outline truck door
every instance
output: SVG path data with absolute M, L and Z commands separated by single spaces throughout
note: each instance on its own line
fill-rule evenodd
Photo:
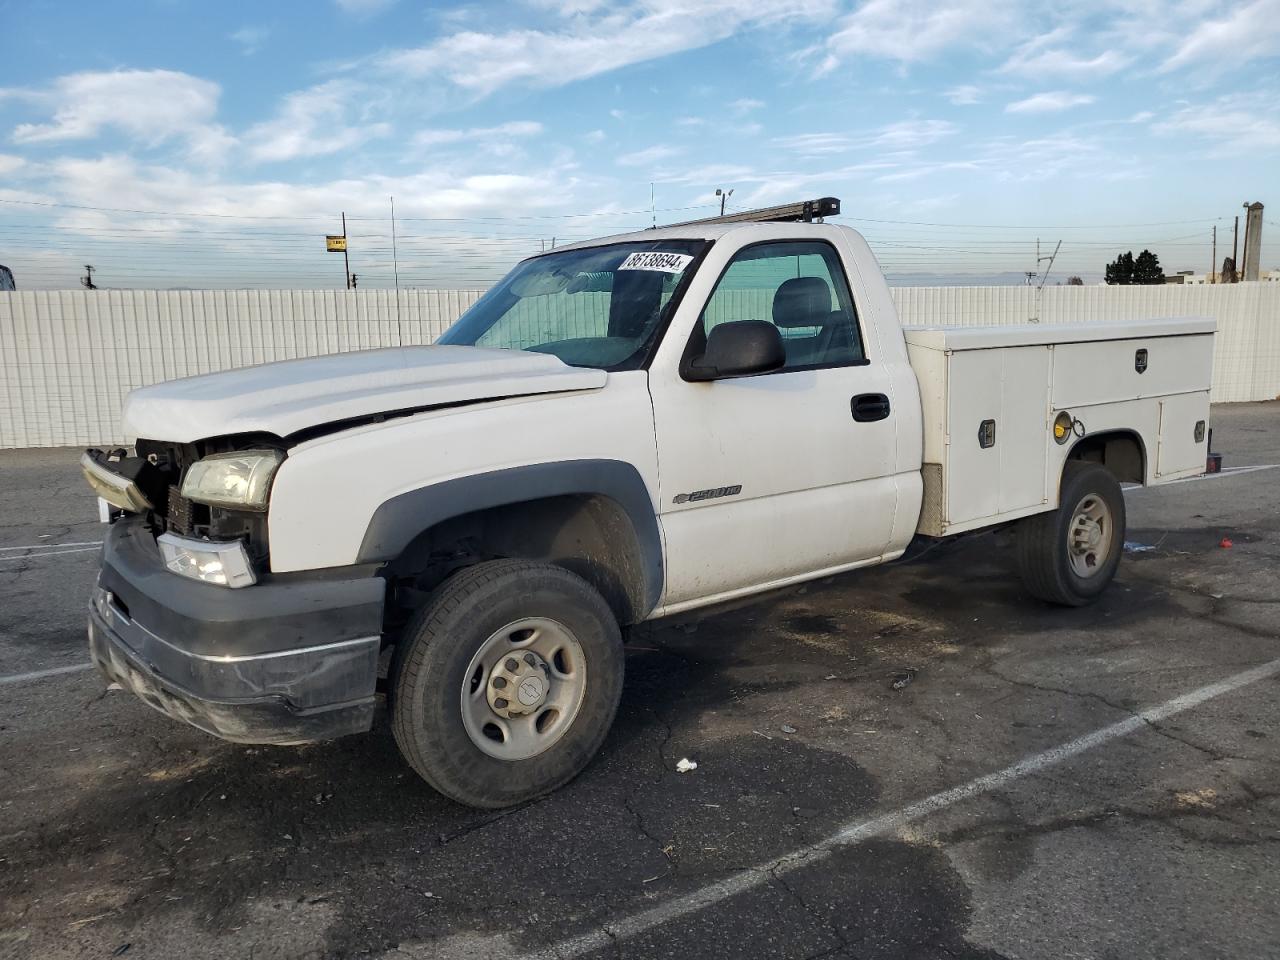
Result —
M 889 377 L 864 348 L 866 341 L 839 255 L 830 242 L 807 240 L 762 242 L 741 248 L 725 267 L 695 323 L 688 349 L 696 352 L 717 323 L 735 320 L 765 320 L 777 326 L 786 347 L 786 366 L 769 374 L 708 382 L 686 382 L 676 370 L 650 371 L 658 443 L 662 525 L 667 549 L 665 608 L 685 606 L 881 556 L 890 538 L 897 499 L 895 479 L 896 432 Z

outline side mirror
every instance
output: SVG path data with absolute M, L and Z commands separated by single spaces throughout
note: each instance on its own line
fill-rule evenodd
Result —
M 782 337 L 777 327 L 768 322 L 756 320 L 720 322 L 708 334 L 705 352 L 688 364 L 684 372 L 685 379 L 693 381 L 707 381 L 754 375 L 778 369 L 785 365 L 786 356 Z

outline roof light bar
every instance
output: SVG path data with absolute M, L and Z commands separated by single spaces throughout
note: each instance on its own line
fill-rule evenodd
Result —
M 810 222 L 826 217 L 839 215 L 840 211 L 840 199 L 832 197 L 824 197 L 816 199 L 745 211 L 707 218 L 664 225 L 672 227 L 721 223 L 750 222 Z

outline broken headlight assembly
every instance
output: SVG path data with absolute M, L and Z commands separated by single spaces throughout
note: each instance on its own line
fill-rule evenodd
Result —
M 134 513 L 142 513 L 152 509 L 165 488 L 164 481 L 155 465 L 143 458 L 129 457 L 123 449 L 106 452 L 96 449 L 89 449 L 81 456 L 80 463 L 85 479 L 96 494 L 112 506 Z
M 283 458 L 281 451 L 270 449 L 259 449 L 209 455 L 192 464 L 188 469 L 181 486 L 181 495 L 192 501 L 211 506 L 260 512 L 266 510 L 271 482 Z

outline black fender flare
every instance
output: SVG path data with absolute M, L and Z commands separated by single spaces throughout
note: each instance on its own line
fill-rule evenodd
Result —
M 603 496 L 617 503 L 631 522 L 640 554 L 645 616 L 656 607 L 662 591 L 664 572 L 662 541 L 656 512 L 645 481 L 632 463 L 606 459 L 585 459 L 525 465 L 443 481 L 397 495 L 381 504 L 371 518 L 359 550 L 357 563 L 379 563 L 394 560 L 418 535 L 444 521 L 481 510 L 556 496 L 574 495 Z

